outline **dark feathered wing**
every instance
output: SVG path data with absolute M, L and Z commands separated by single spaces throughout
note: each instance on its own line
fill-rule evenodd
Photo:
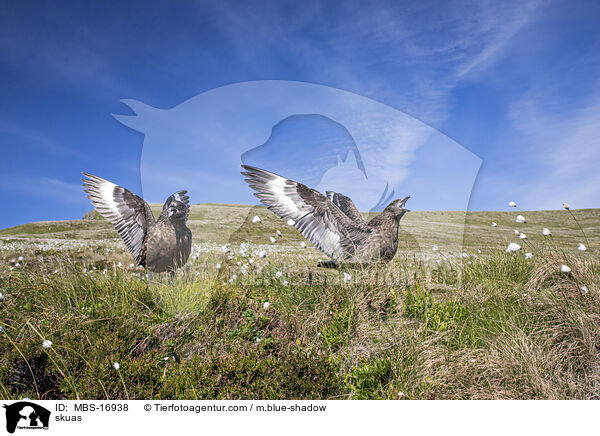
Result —
M 175 193 L 168 197 L 164 204 L 163 209 L 164 210 L 168 209 L 169 205 L 174 201 L 178 201 L 183 203 L 187 205 L 188 207 L 188 212 L 189 210 L 189 196 L 185 195 L 187 194 L 187 190 L 183 190 Z
M 153 225 L 155 221 L 148 204 L 141 198 L 124 188 L 99 177 L 83 172 L 86 179 L 82 179 L 85 191 L 98 212 L 113 225 L 124 241 L 127 247 L 139 263 L 141 259 L 143 245 L 149 226 Z
M 359 223 L 366 223 L 366 222 L 351 199 L 343 194 L 330 191 L 326 191 L 327 198 L 331 201 L 343 212 L 352 220 Z
M 189 213 L 190 208 L 189 203 L 189 196 L 187 196 L 187 190 L 183 190 L 175 193 L 168 197 L 163 206 L 162 213 L 163 216 L 166 216 L 169 207 L 171 203 L 177 201 L 185 204 L 187 207 L 186 220 Z
M 326 197 L 320 193 L 300 183 L 290 180 L 268 171 L 249 166 L 242 165 L 246 172 L 242 173 L 250 187 L 257 191 L 255 194 L 269 209 L 282 218 L 293 220 L 296 228 L 314 245 L 326 254 L 336 260 L 344 259 L 354 254 L 354 245 L 359 240 L 367 236 L 370 231 L 366 226 L 359 226 L 351 220 L 335 205 Z

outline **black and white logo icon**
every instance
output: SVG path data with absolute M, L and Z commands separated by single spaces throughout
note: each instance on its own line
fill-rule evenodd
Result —
M 9 405 L 2 405 L 6 410 L 6 428 L 9 433 L 14 433 L 17 428 L 22 429 L 48 429 L 50 416 L 50 411 L 43 407 L 28 401 L 20 401 Z

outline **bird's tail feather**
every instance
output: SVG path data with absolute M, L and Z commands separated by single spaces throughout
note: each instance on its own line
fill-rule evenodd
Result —
M 339 267 L 339 263 L 337 261 L 331 260 L 322 260 L 324 261 L 319 261 L 317 264 L 318 267 L 325 268 L 337 268 Z

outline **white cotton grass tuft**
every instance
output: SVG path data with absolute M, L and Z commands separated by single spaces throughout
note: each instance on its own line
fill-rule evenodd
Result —
M 510 201 L 508 204 L 509 207 L 517 207 L 516 203 L 514 201 Z
M 566 273 L 570 273 L 572 271 L 570 267 L 564 264 L 562 264 L 560 269 L 562 273 L 563 272 Z
M 351 281 L 352 277 L 349 273 L 345 272 L 343 272 L 343 277 L 344 283 L 349 283 L 347 282 Z
M 282 234 L 280 230 L 276 230 L 276 234 L 277 236 L 282 237 Z
M 0 292 L 0 302 L 4 301 L 5 298 L 3 294 Z
M 529 259 L 533 257 L 533 253 L 529 252 L 528 252 L 526 253 L 525 254 L 525 259 Z
M 433 245 L 432 248 L 433 251 L 438 251 L 439 249 L 437 245 Z
M 307 246 L 305 242 L 303 241 L 300 242 L 300 247 L 302 248 L 306 248 Z
M 498 226 L 497 223 L 492 221 L 491 226 L 492 227 L 497 227 Z
M 527 237 L 524 233 L 520 233 L 519 236 L 520 239 L 527 239 Z
M 577 250 L 582 251 L 586 251 L 587 249 L 587 248 L 583 243 L 579 243 L 577 249 Z
M 263 307 L 266 311 L 270 306 L 270 303 L 268 301 L 263 303 Z
M 218 263 L 216 265 L 216 269 L 219 270 L 220 270 L 222 266 L 220 265 L 222 264 Z
M 42 348 L 46 349 L 50 349 L 51 348 L 53 344 L 52 341 L 48 340 L 44 340 L 42 343 Z
M 547 228 L 543 228 L 542 230 L 542 234 L 545 236 L 552 236 L 552 235 L 551 231 Z
M 275 274 L 275 277 L 278 279 L 282 277 L 283 273 L 281 271 L 277 271 Z
M 569 210 L 569 206 L 568 203 L 564 202 L 563 201 L 562 206 L 565 210 Z
M 120 364 L 118 362 L 114 362 L 113 365 L 114 369 L 118 371 L 120 368 Z
M 584 293 L 582 294 L 587 294 L 589 292 L 586 285 L 582 285 L 580 288 L 580 290 Z
M 270 236 L 269 239 L 271 243 L 275 243 L 276 241 L 276 239 L 274 237 Z
M 292 219 L 288 219 L 287 221 L 287 225 L 289 226 L 293 226 L 295 225 L 295 221 Z
M 519 236 L 521 232 L 520 231 L 515 229 L 514 232 L 515 235 L 518 236 Z
M 521 249 L 521 247 L 519 244 L 510 242 L 507 247 L 506 252 L 515 252 Z
M 288 286 L 289 282 L 286 280 L 285 279 L 282 283 L 283 286 Z
M 258 256 L 261 258 L 265 258 L 267 256 L 267 252 L 264 250 L 262 250 L 258 252 Z
M 526 223 L 526 220 L 524 216 L 523 215 L 519 215 L 517 216 L 515 221 L 518 223 Z
M 261 221 L 260 217 L 258 216 L 254 216 L 252 220 L 253 223 L 260 223 Z

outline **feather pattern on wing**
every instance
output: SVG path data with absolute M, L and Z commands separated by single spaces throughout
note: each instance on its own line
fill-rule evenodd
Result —
M 148 204 L 142 199 L 128 190 L 104 179 L 84 172 L 86 179 L 82 179 L 88 197 L 98 212 L 112 224 L 124 241 L 127 247 L 139 263 L 141 259 L 144 240 L 149 228 L 154 225 L 155 221 Z
M 168 197 L 163 206 L 163 210 L 167 209 L 172 202 L 176 201 L 181 202 L 188 206 L 188 212 L 189 210 L 189 196 L 185 195 L 187 194 L 187 190 L 183 190 L 175 193 Z
M 351 199 L 343 194 L 330 191 L 326 191 L 327 197 L 333 203 L 352 220 L 356 222 L 362 223 L 366 223 L 366 222 Z
M 334 259 L 346 259 L 355 255 L 356 246 L 372 232 L 365 224 L 354 222 L 324 195 L 302 184 L 258 168 L 242 165 L 246 172 L 242 172 L 249 186 L 256 191 L 255 195 L 273 212 L 284 219 L 292 219 L 296 228 L 314 245 L 326 254 Z

